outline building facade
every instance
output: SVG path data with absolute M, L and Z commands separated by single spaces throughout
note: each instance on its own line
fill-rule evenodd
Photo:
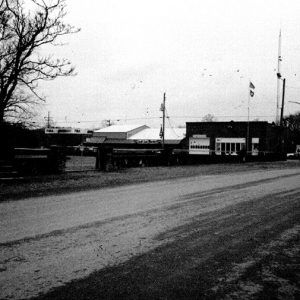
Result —
M 209 155 L 214 156 L 237 156 L 242 154 L 250 157 L 261 156 L 267 156 L 275 158 L 280 156 L 284 151 L 284 141 L 282 129 L 274 124 L 262 121 L 238 122 L 231 121 L 229 122 L 186 122 L 186 146 L 189 150 L 189 155 L 201 156 L 205 156 Z

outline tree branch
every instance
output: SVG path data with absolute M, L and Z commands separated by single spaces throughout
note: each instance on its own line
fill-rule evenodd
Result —
M 37 94 L 38 82 L 42 80 L 53 80 L 62 76 L 69 76 L 74 75 L 74 68 L 67 59 L 55 59 L 50 56 L 40 57 L 36 54 L 46 44 L 57 45 L 57 40 L 62 37 L 80 31 L 72 26 L 63 22 L 66 12 L 66 7 L 65 0 L 48 1 L 44 0 L 30 0 L 36 6 L 31 12 L 25 12 L 24 7 L 24 3 L 20 0 L 0 0 L 0 122 L 2 122 L 7 108 L 11 108 L 17 105 L 20 111 L 19 103 L 15 102 L 16 96 L 22 88 L 26 88 L 39 102 L 45 100 Z M 25 97 L 19 98 L 25 100 Z M 29 104 L 35 104 L 33 101 Z

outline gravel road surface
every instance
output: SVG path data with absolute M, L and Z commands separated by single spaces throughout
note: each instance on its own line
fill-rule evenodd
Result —
M 233 208 L 238 205 L 256 205 L 256 200 L 265 199 L 265 206 L 278 217 L 282 212 L 285 222 L 289 217 L 290 229 L 299 234 L 298 220 L 294 219 L 299 211 L 300 187 L 300 168 L 296 169 L 270 170 L 208 176 L 201 176 L 88 191 L 56 196 L 38 197 L 0 203 L 0 299 L 15 299 L 28 298 L 46 293 L 51 289 L 65 284 L 73 280 L 85 277 L 93 272 L 109 266 L 118 265 L 139 254 L 146 253 L 173 241 L 179 236 L 183 238 L 188 233 L 175 230 L 191 223 L 195 217 L 203 216 L 209 218 L 211 212 L 220 212 L 225 209 L 231 208 L 229 216 L 220 214 L 216 218 L 226 228 L 228 219 L 236 217 L 237 211 Z M 258 219 L 255 215 L 250 215 L 252 209 L 246 209 L 238 217 L 245 220 L 245 226 Z

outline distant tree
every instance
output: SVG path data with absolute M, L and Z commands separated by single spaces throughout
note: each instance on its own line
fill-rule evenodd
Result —
M 298 112 L 294 114 L 291 114 L 283 118 L 283 126 L 287 128 L 288 129 L 286 139 L 287 152 L 295 152 L 296 148 L 296 145 L 300 145 L 300 112 Z
M 67 59 L 58 59 L 54 58 L 50 55 L 41 55 L 41 49 L 47 45 L 62 45 L 57 43 L 60 37 L 77 32 L 79 31 L 72 26 L 63 22 L 66 12 L 65 0 L 0 0 L 0 125 L 5 119 L 16 118 L 21 118 L 31 111 L 32 106 L 45 100 L 37 91 L 38 83 L 42 80 L 52 80 L 61 76 L 69 76 L 74 74 L 74 68 Z
M 212 114 L 208 114 L 206 115 L 202 118 L 202 122 L 210 122 L 217 121 L 217 118 Z
M 300 112 L 298 112 L 294 114 L 291 114 L 283 118 L 283 125 L 288 128 L 292 131 L 299 131 L 300 133 Z
M 102 120 L 101 123 L 101 127 L 104 128 L 110 126 L 115 125 L 115 122 L 114 121 L 109 119 L 104 119 L 106 120 Z

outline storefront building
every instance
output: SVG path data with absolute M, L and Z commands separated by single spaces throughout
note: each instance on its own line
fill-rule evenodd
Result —
M 263 121 L 243 122 L 237 122 L 232 121 L 228 122 L 186 122 L 186 140 L 190 155 L 201 156 L 205 156 L 209 155 L 216 156 L 230 156 L 245 155 L 254 157 L 257 156 L 269 156 L 276 157 L 284 152 L 284 141 L 282 131 L 278 126 Z

